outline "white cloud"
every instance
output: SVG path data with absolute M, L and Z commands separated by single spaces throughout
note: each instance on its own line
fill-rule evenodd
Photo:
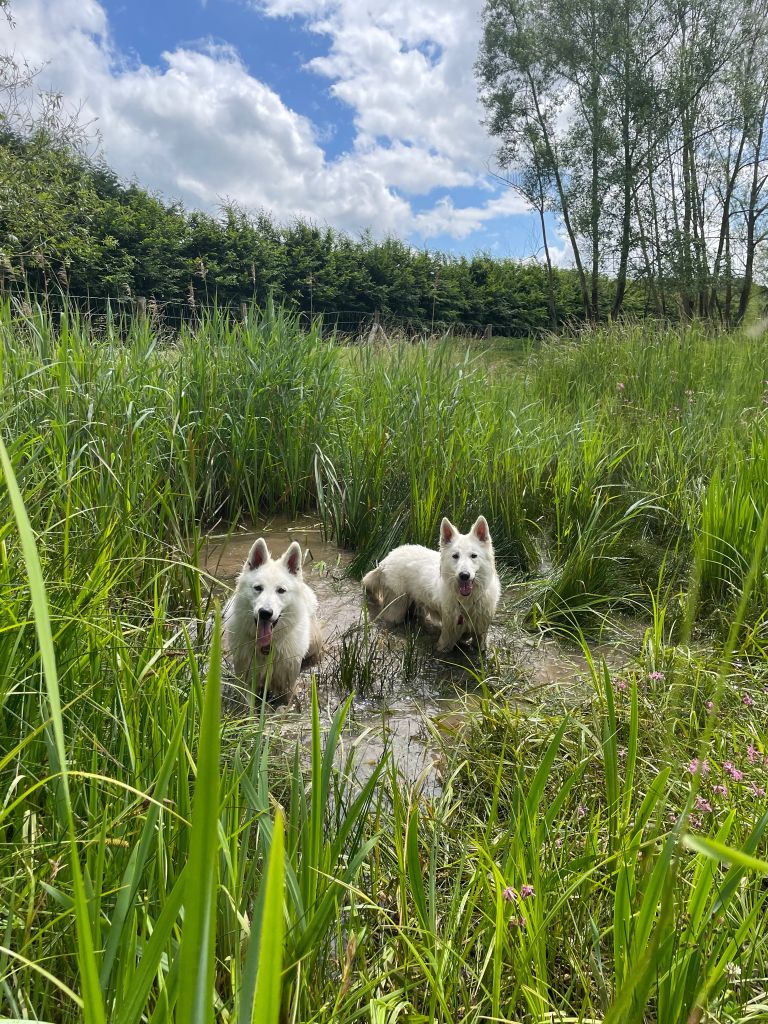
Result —
M 266 208 L 283 220 L 298 215 L 354 232 L 369 226 L 378 235 L 392 232 L 426 241 L 440 234 L 460 239 L 497 217 L 526 212 L 505 193 L 493 198 L 484 167 L 493 147 L 481 127 L 472 68 L 479 30 L 479 2 L 380 0 L 265 0 L 260 7 L 272 16 L 300 16 L 329 39 L 328 55 L 312 60 L 310 67 L 329 82 L 331 91 L 352 108 L 356 135 L 351 151 L 328 160 L 313 122 L 289 108 L 273 89 L 250 73 L 232 46 L 179 47 L 163 54 L 162 67 L 150 67 L 119 52 L 111 39 L 107 15 L 98 0 L 26 0 L 15 9 L 17 29 L 0 24 L 0 52 L 13 48 L 31 62 L 45 66 L 37 85 L 60 92 L 71 105 L 83 104 L 83 118 L 97 122 L 107 160 L 117 171 L 190 206 L 213 210 L 226 198 L 252 209 Z M 489 200 L 478 206 L 458 207 L 449 198 L 415 214 L 408 197 L 478 183 L 489 190 Z
M 331 91 L 354 109 L 356 125 L 362 138 L 394 137 L 449 157 L 461 168 L 481 174 L 495 147 L 480 124 L 482 113 L 473 72 L 481 30 L 479 0 L 367 0 L 366 4 L 355 0 L 317 1 L 318 16 L 309 18 L 310 27 L 329 36 L 331 43 L 329 55 L 312 60 L 308 66 L 332 80 Z M 290 0 L 264 0 L 265 9 L 273 12 L 276 1 L 285 9 Z M 307 6 L 306 0 L 296 0 L 296 5 Z
M 400 189 L 410 195 L 426 195 L 438 186 L 446 188 L 477 185 L 477 177 L 468 171 L 456 166 L 445 154 L 428 151 L 411 146 L 399 140 L 394 140 L 389 146 L 379 145 L 366 145 L 359 141 L 355 149 L 354 159 L 356 164 L 382 176 L 389 186 Z
M 422 193 L 434 188 L 483 183 L 495 146 L 481 125 L 482 112 L 473 71 L 481 31 L 480 0 L 319 0 L 252 0 L 252 5 L 273 16 L 302 16 L 310 29 L 329 38 L 329 54 L 310 60 L 308 67 L 331 81 L 330 91 L 352 109 L 357 135 L 355 150 L 397 171 L 404 187 Z M 390 155 L 396 150 L 398 162 Z
M 510 189 L 497 198 L 492 199 L 479 207 L 456 208 L 450 197 L 444 198 L 435 204 L 433 208 L 417 214 L 414 219 L 414 232 L 422 235 L 425 239 L 439 235 L 449 235 L 460 239 L 479 229 L 486 223 L 500 217 L 527 213 L 529 208 L 520 195 Z

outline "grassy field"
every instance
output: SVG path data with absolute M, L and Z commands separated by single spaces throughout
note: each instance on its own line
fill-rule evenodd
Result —
M 238 326 L 215 317 L 177 338 L 158 338 L 148 323 L 89 325 L 0 309 L 0 579 L 0 1015 L 53 1022 L 353 1022 L 605 1021 L 680 1024 L 768 1020 L 767 708 L 768 339 L 632 326 L 603 329 L 521 351 L 436 344 L 342 348 L 271 309 Z M 613 618 L 631 616 L 641 630 L 633 664 L 616 676 L 592 659 L 590 698 L 521 715 L 491 679 L 460 730 L 446 739 L 443 792 L 429 800 L 400 783 L 386 757 L 362 788 L 348 777 L 337 751 L 346 702 L 326 732 L 314 707 L 311 749 L 286 758 L 270 740 L 264 716 L 233 726 L 222 722 L 216 635 L 210 657 L 203 656 L 185 623 L 207 615 L 207 582 L 197 560 L 208 528 L 269 513 L 294 514 L 318 511 L 329 535 L 354 551 L 355 574 L 402 539 L 433 544 L 443 513 L 464 526 L 484 512 L 526 626 L 580 637 L 586 652 Z

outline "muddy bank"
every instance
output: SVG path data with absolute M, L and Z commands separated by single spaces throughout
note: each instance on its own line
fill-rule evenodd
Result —
M 345 574 L 351 555 L 323 539 L 320 523 L 308 517 L 292 522 L 275 518 L 250 529 L 209 536 L 202 550 L 200 566 L 219 583 L 223 597 L 231 590 L 254 539 L 264 535 L 273 556 L 281 554 L 294 539 L 302 546 L 305 580 L 317 594 L 325 648 L 320 663 L 304 669 L 292 704 L 274 709 L 270 724 L 285 739 L 306 736 L 309 725 L 309 698 L 312 676 L 316 679 L 323 723 L 327 725 L 339 704 L 351 693 L 355 694 L 343 739 L 361 776 L 389 749 L 398 773 L 409 783 L 419 783 L 432 792 L 439 789 L 443 723 L 450 723 L 450 734 L 460 727 L 468 694 L 503 686 L 507 695 L 523 706 L 548 700 L 585 700 L 592 691 L 586 662 L 581 652 L 560 642 L 532 636 L 505 622 L 504 607 L 488 636 L 488 654 L 481 660 L 475 651 L 457 649 L 447 659 L 435 656 L 436 635 L 415 624 L 394 628 L 375 622 L 376 607 L 367 605 L 358 582 Z M 616 647 L 606 646 L 599 652 L 616 668 L 624 659 Z M 247 694 L 240 700 L 239 714 L 247 713 Z

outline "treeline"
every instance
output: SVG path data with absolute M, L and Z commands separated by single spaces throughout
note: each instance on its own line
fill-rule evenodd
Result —
M 585 319 L 576 270 L 553 270 L 551 292 L 547 270 L 540 265 L 477 255 L 470 259 L 415 249 L 393 237 L 378 242 L 368 235 L 357 238 L 301 221 L 281 226 L 265 213 L 254 215 L 228 205 L 216 217 L 161 200 L 136 184 L 124 183 L 102 162 L 89 159 L 78 146 L 39 128 L 23 135 L 6 129 L 0 136 L 0 288 L 51 294 L 60 291 L 83 296 L 144 297 L 185 304 L 265 302 L 269 297 L 306 313 L 337 311 L 410 319 L 423 323 L 457 323 L 479 329 L 491 324 L 497 332 L 523 336 L 551 327 L 553 300 L 559 323 Z M 648 312 L 648 298 L 640 287 L 631 290 L 627 306 L 638 313 Z M 606 278 L 602 283 L 599 316 L 608 316 L 615 284 Z
M 615 279 L 611 309 L 616 316 L 626 306 L 628 281 L 643 279 L 659 317 L 678 313 L 733 325 L 744 320 L 768 237 L 768 0 L 485 0 L 483 40 L 476 67 L 490 130 L 500 140 L 499 162 L 510 169 L 510 181 L 540 213 L 546 249 L 546 213 L 555 211 L 565 228 L 573 251 L 585 317 L 597 318 L 605 300 L 603 280 L 607 270 Z

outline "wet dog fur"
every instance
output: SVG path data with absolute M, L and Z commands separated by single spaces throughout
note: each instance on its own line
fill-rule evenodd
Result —
M 438 552 L 420 545 L 404 545 L 394 549 L 361 582 L 368 597 L 382 605 L 381 618 L 388 623 L 401 623 L 413 607 L 425 618 L 439 620 L 441 630 L 436 649 L 443 654 L 465 639 L 474 638 L 484 647 L 487 632 L 495 613 L 501 593 L 501 585 L 496 571 L 492 542 L 486 518 L 479 516 L 468 534 L 463 534 L 445 517 L 441 522 Z
M 317 597 L 303 579 L 301 546 L 294 540 L 282 556 L 272 559 L 264 538 L 259 538 L 251 547 L 238 579 L 234 593 L 226 605 L 223 614 L 223 632 L 224 646 L 236 675 L 244 682 L 252 683 L 258 694 L 266 685 L 271 696 L 288 698 L 292 695 L 303 661 L 318 658 L 322 648 L 322 638 L 317 615 Z

